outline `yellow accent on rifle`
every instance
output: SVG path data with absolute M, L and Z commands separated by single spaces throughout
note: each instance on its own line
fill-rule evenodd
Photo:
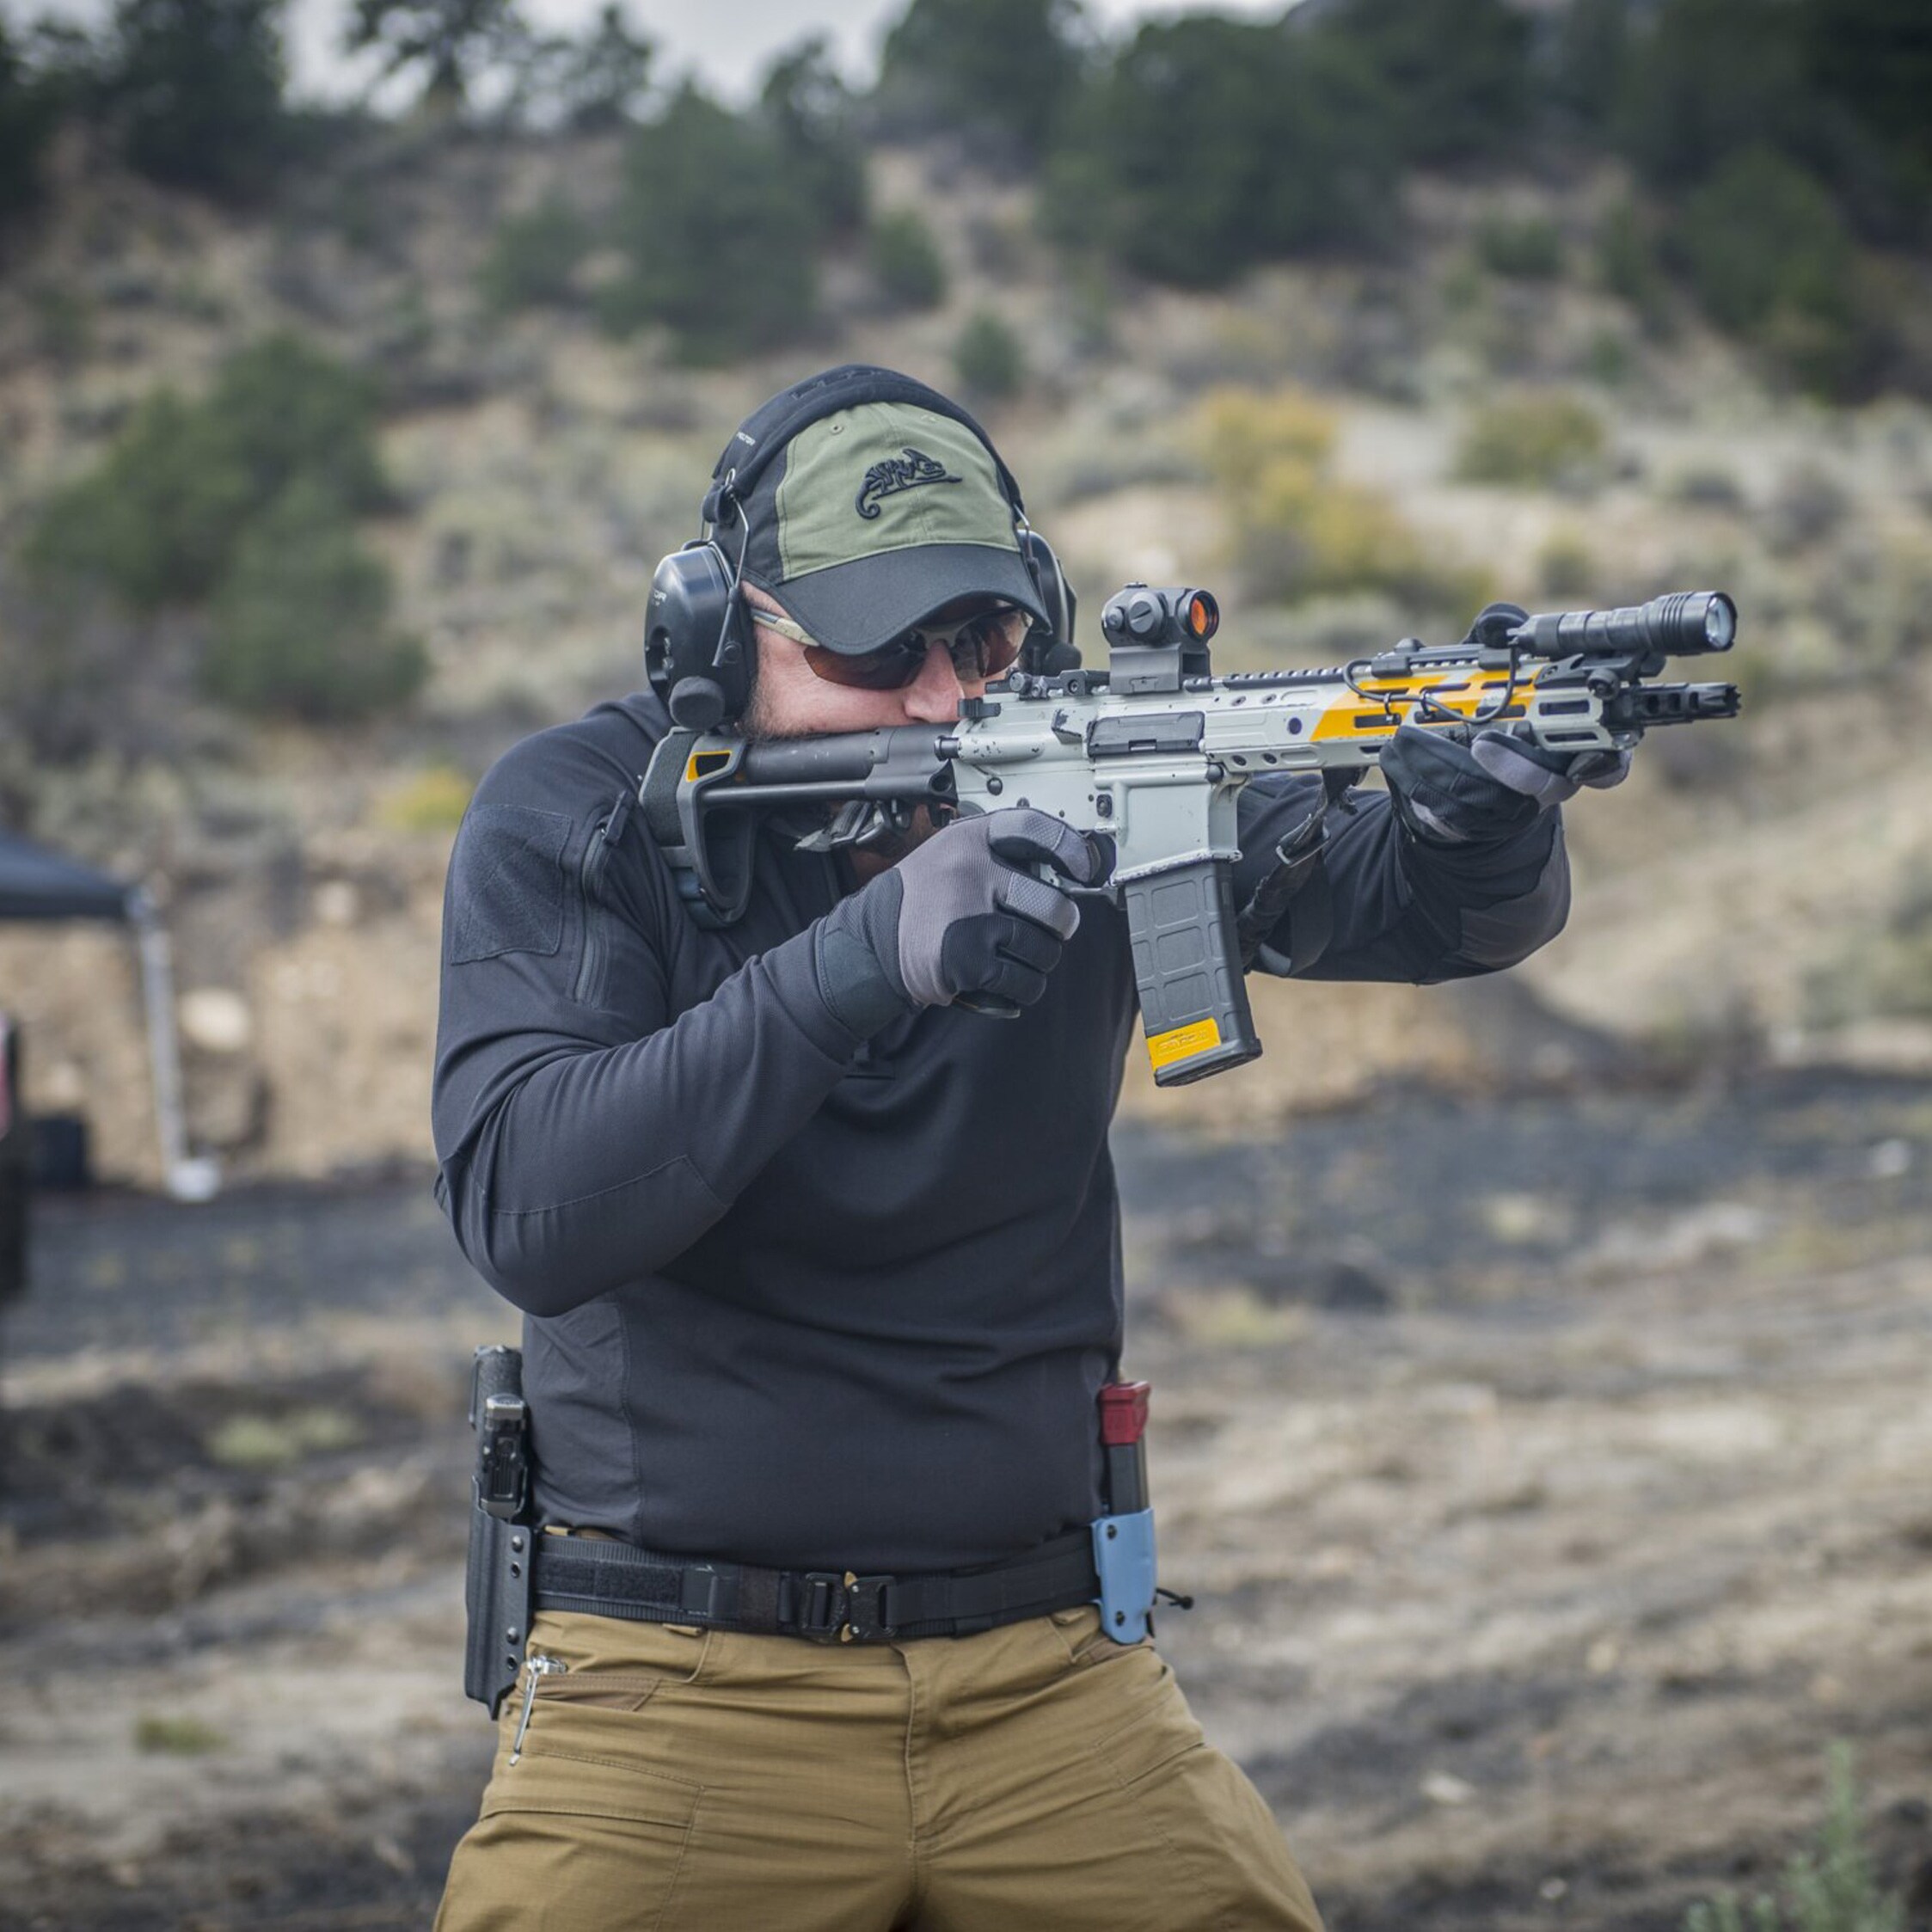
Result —
M 1217 1021 L 1211 1016 L 1149 1038 L 1147 1044 L 1150 1062 L 1156 1071 L 1219 1046 L 1223 1043 Z

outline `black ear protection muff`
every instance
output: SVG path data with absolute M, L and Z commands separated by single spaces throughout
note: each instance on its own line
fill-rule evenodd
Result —
M 715 539 L 696 539 L 660 560 L 653 574 L 646 620 L 645 666 L 651 687 L 665 703 L 677 726 L 707 733 L 741 716 L 750 700 L 753 647 L 746 611 L 738 594 L 738 574 Z
M 702 510 L 706 534 L 660 560 L 653 574 L 646 620 L 645 664 L 648 682 L 681 727 L 703 733 L 738 721 L 749 703 L 754 660 L 751 620 L 739 593 L 739 569 L 749 537 L 741 500 L 793 436 L 828 414 L 868 402 L 904 402 L 946 416 L 967 427 L 988 451 L 1014 516 L 1015 532 L 1050 626 L 1032 628 L 1021 652 L 1020 669 L 1049 674 L 1077 667 L 1081 659 L 1072 639 L 1077 602 L 1051 545 L 1027 524 L 1018 485 L 979 423 L 961 407 L 916 379 L 873 365 L 849 365 L 814 376 L 770 399 L 739 426 L 718 460 Z
M 1073 638 L 1078 602 L 1054 551 L 1045 537 L 1027 525 L 1021 530 L 1021 540 L 1025 559 L 1051 623 L 1044 630 L 1037 624 L 1032 627 L 1023 645 L 1017 668 L 1031 675 L 1054 675 L 1079 668 L 1082 657 Z

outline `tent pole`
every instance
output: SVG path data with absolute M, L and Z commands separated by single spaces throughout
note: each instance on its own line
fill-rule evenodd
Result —
M 219 1169 L 213 1159 L 191 1157 L 187 1148 L 180 1046 L 175 1023 L 171 946 L 166 925 L 146 892 L 138 887 L 129 893 L 128 913 L 135 930 L 150 1048 L 157 1124 L 167 1190 L 175 1199 L 199 1202 L 212 1198 L 219 1187 Z

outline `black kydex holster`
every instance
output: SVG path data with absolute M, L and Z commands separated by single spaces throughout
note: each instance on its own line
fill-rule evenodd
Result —
M 498 1345 L 477 1349 L 473 1365 L 469 1420 L 476 1435 L 476 1458 L 465 1584 L 467 1624 L 464 1689 L 468 1696 L 487 1704 L 493 1719 L 520 1673 L 532 1599 L 534 1525 L 531 1518 L 531 1466 L 528 1410 L 522 1394 L 522 1357 L 518 1349 Z

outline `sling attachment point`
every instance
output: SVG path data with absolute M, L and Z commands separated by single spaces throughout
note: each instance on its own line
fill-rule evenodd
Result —
M 1236 937 L 1244 968 L 1260 960 L 1267 970 L 1281 974 L 1306 972 L 1322 957 L 1333 937 L 1334 920 L 1325 862 L 1326 819 L 1331 806 L 1349 815 L 1356 807 L 1347 794 L 1365 767 L 1334 767 L 1322 772 L 1322 793 L 1303 821 L 1276 843 L 1274 867 L 1261 880 L 1237 917 Z M 1295 916 L 1292 959 L 1282 954 L 1267 941 L 1292 910 Z

